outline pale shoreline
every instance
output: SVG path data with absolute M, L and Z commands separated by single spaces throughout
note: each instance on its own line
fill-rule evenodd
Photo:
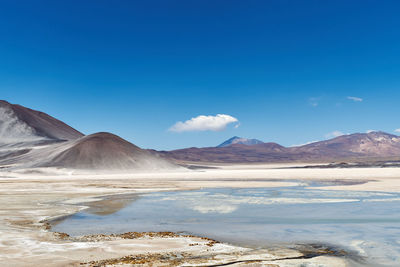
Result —
M 216 187 L 278 187 L 293 186 L 299 184 L 294 180 L 313 181 L 349 181 L 358 183 L 347 185 L 321 186 L 325 189 L 371 191 L 400 192 L 400 168 L 308 169 L 287 169 L 277 168 L 283 165 L 226 165 L 216 169 L 154 173 L 114 174 L 66 174 L 58 171 L 57 175 L 32 174 L 0 172 L 0 201 L 2 208 L 0 215 L 0 260 L 10 266 L 61 266 L 76 265 L 80 263 L 121 257 L 134 254 L 151 253 L 187 253 L 191 255 L 200 255 L 211 258 L 207 264 L 222 263 L 240 259 L 260 259 L 260 253 L 244 248 L 223 244 L 216 244 L 211 247 L 207 246 L 207 241 L 194 237 L 145 237 L 137 239 L 129 239 L 89 242 L 85 241 L 74 242 L 63 239 L 45 229 L 43 221 L 77 212 L 85 207 L 70 204 L 93 201 L 94 197 L 118 194 L 149 192 L 164 190 L 186 190 Z M 300 262 L 310 262 L 332 266 L 346 266 L 343 258 L 322 256 L 309 259 L 276 261 L 277 266 L 294 266 Z M 286 251 L 287 255 L 300 255 L 295 251 Z M 271 254 L 269 260 L 279 257 Z

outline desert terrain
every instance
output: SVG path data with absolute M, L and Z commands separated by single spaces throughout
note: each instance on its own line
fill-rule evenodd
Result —
M 94 266 L 110 264 L 134 263 L 153 264 L 157 266 L 219 266 L 224 265 L 243 266 L 347 266 L 346 260 L 341 257 L 336 257 L 328 251 L 320 251 L 321 255 L 303 258 L 306 253 L 295 249 L 260 250 L 220 243 L 205 238 L 164 233 L 132 234 L 124 236 L 92 236 L 73 238 L 61 233 L 52 233 L 48 222 L 77 212 L 88 207 L 90 202 L 95 203 L 108 196 L 121 194 L 223 187 L 233 188 L 282 187 L 289 187 L 303 181 L 319 181 L 330 182 L 323 189 L 395 192 L 400 191 L 400 168 L 390 168 L 302 169 L 287 169 L 288 165 L 266 164 L 260 165 L 221 165 L 217 168 L 186 171 L 146 172 L 119 174 L 94 174 L 82 172 L 69 173 L 64 170 L 50 168 L 9 172 L 5 171 L 1 172 L 1 187 L 0 202 L 2 207 L 0 221 L 0 260 L 8 266 Z M 103 202 L 100 206 L 107 207 L 107 203 Z M 111 205 L 110 209 L 120 209 Z

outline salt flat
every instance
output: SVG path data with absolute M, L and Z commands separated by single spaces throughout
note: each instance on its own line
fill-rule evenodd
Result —
M 221 187 L 245 188 L 294 186 L 303 181 L 325 181 L 328 186 L 322 188 L 331 189 L 366 191 L 400 192 L 400 168 L 308 169 L 287 169 L 288 165 L 225 165 L 215 169 L 207 169 L 188 171 L 141 173 L 107 174 L 79 173 L 65 170 L 45 169 L 34 171 L 0 172 L 0 204 L 2 208 L 0 212 L 0 260 L 8 266 L 64 266 L 145 253 L 187 253 L 187 265 L 216 264 L 238 261 L 239 259 L 256 260 L 261 264 L 274 264 L 278 266 L 297 266 L 301 263 L 317 263 L 323 266 L 345 266 L 345 260 L 337 257 L 323 256 L 306 259 L 275 260 L 279 258 L 297 257 L 301 255 L 299 251 L 283 249 L 279 251 L 259 251 L 227 244 L 209 244 L 209 240 L 192 237 L 182 237 L 144 236 L 139 238 L 129 239 L 114 238 L 90 240 L 72 240 L 62 235 L 52 233 L 46 227 L 46 220 L 75 213 L 86 207 L 75 203 L 98 201 L 96 197 L 110 195 L 143 192 L 153 192 L 167 190 L 184 190 Z M 197 255 L 204 255 L 202 263 L 192 258 Z M 185 265 L 181 261 L 178 265 Z

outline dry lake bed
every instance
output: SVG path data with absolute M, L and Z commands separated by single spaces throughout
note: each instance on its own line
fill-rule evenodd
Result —
M 158 173 L 110 174 L 67 173 L 61 170 L 49 169 L 32 172 L 1 172 L 0 258 L 4 266 L 87 266 L 131 264 L 162 266 L 310 266 L 395 266 L 400 260 L 400 190 L 400 168 L 312 169 L 289 169 L 274 165 L 240 165 L 236 166 L 220 166 L 216 169 Z

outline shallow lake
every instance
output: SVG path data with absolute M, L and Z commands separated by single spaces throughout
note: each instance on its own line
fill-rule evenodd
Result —
M 308 187 L 286 187 L 282 188 L 220 189 L 208 189 L 193 191 L 177 191 L 126 196 L 100 201 L 87 210 L 77 213 L 54 225 L 52 230 L 67 233 L 73 236 L 102 233 L 120 233 L 132 231 L 169 231 L 190 233 L 240 245 L 268 248 L 272 244 L 323 243 L 342 247 L 355 252 L 374 265 L 400 266 L 400 194 L 392 193 L 319 190 Z

